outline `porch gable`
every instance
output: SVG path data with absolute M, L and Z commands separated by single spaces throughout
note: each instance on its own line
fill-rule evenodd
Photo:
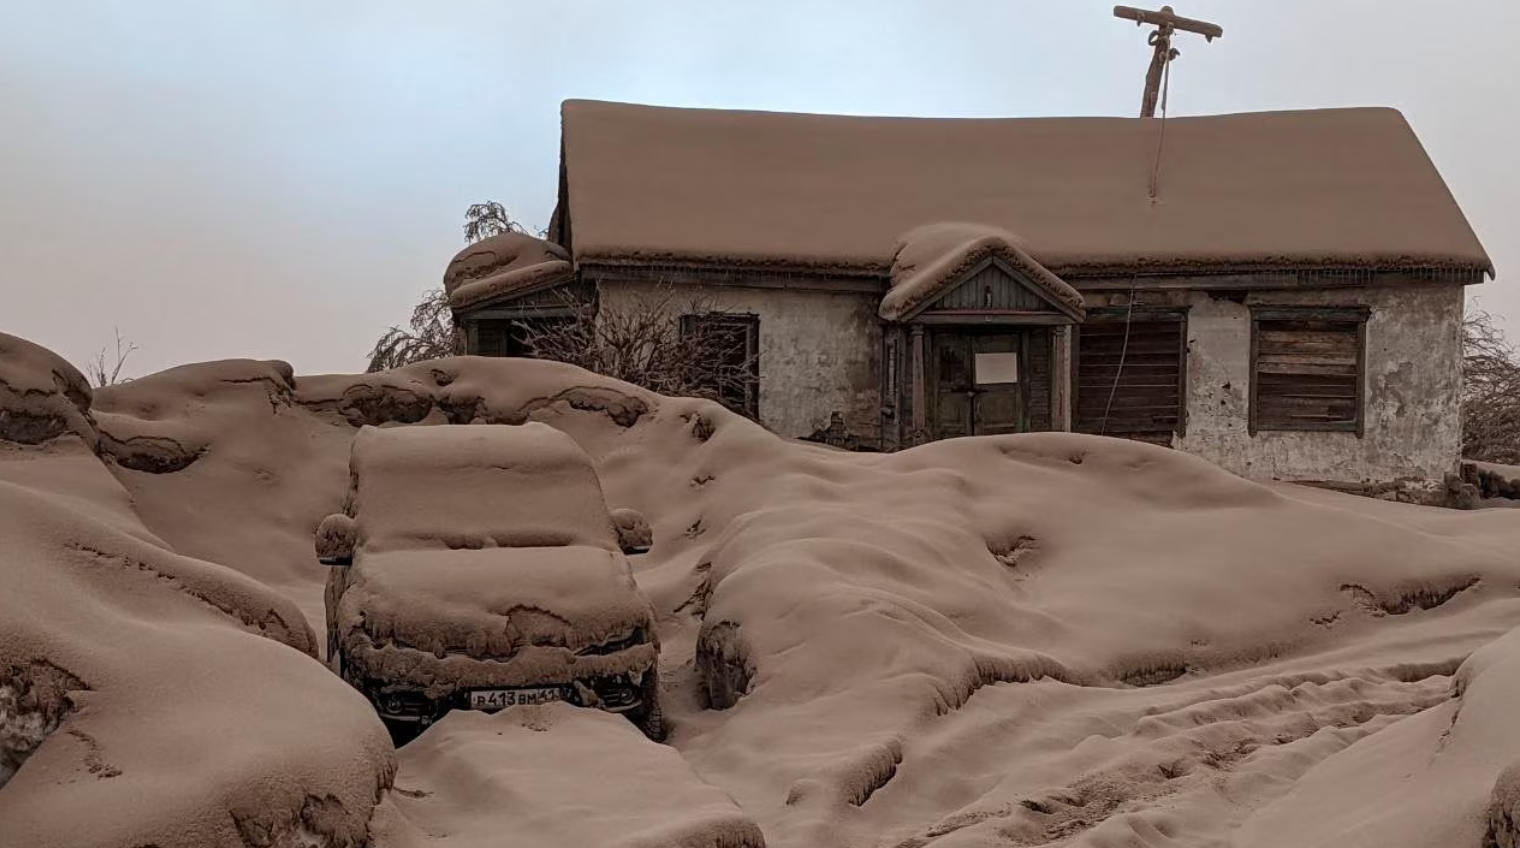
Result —
M 1070 324 L 1079 320 L 1069 305 L 1061 302 L 1001 257 L 992 254 L 974 265 L 903 319 L 928 323 L 1011 323 L 1031 325 Z
M 878 315 L 887 322 L 902 323 L 913 321 L 944 323 L 957 321 L 1044 324 L 1069 324 L 1082 321 L 1084 306 L 1083 296 L 1032 258 L 1011 233 L 983 225 L 951 222 L 922 226 L 908 233 L 900 241 L 891 271 L 890 288 L 882 299 Z

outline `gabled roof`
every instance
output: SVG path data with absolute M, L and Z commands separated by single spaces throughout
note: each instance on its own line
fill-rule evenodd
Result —
M 1021 234 L 1031 257 L 1062 276 L 1111 270 L 1196 271 L 1272 268 L 1454 269 L 1491 272 L 1491 262 L 1421 144 L 1400 113 L 1383 107 L 1169 118 L 1159 164 L 1159 199 L 1153 203 L 1148 187 L 1157 162 L 1160 120 L 1131 118 L 926 119 L 858 117 L 670 108 L 568 100 L 563 107 L 563 175 L 555 238 L 569 244 L 577 261 L 743 266 L 886 273 L 898 234 L 935 221 L 974 221 Z
M 452 309 L 457 311 L 500 299 L 528 294 L 570 281 L 574 276 L 567 252 L 558 245 L 525 234 L 509 232 L 487 238 L 468 246 L 452 259 L 444 274 L 444 288 Z
M 939 223 L 916 228 L 900 239 L 890 275 L 891 285 L 879 308 L 879 316 L 886 321 L 900 321 L 910 317 L 962 282 L 965 274 L 989 258 L 1000 259 L 1017 272 L 1025 282 L 1059 311 L 1079 321 L 1084 316 L 1084 300 L 1078 292 L 1030 257 L 1015 236 L 997 228 L 965 223 Z

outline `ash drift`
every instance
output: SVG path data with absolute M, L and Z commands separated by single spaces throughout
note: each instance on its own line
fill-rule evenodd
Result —
M 97 393 L 86 406 L 97 427 L 140 453 L 153 444 L 187 461 L 136 468 L 80 446 L 7 444 L 0 471 L 30 510 L 73 510 L 53 525 L 4 524 L 25 548 L 2 548 L 5 666 L 47 658 L 91 689 L 48 685 L 73 701 L 0 793 L 0 845 L 269 844 L 307 832 L 336 834 L 321 844 L 420 845 L 760 845 L 916 846 L 1059 845 L 1185 846 L 1372 845 L 1407 848 L 1515 842 L 1520 731 L 1510 717 L 1519 701 L 1520 568 L 1514 510 L 1456 513 L 1248 482 L 1180 452 L 1108 439 L 1058 434 L 951 440 L 880 457 L 787 443 L 707 402 L 663 398 L 552 363 L 464 358 L 373 375 L 293 377 L 283 364 L 241 361 L 188 366 Z M 152 561 L 280 610 L 298 609 L 320 630 L 325 569 L 312 557 L 312 536 L 323 517 L 342 510 L 352 441 L 361 425 L 519 424 L 538 420 L 573 438 L 594 462 L 610 502 L 647 515 L 655 543 L 632 567 L 657 616 L 669 743 L 655 746 L 619 717 L 561 705 L 451 714 L 394 755 L 369 704 L 310 655 L 266 638 L 157 579 L 124 594 L 82 588 L 53 558 L 71 539 L 132 537 L 163 552 Z M 184 782 L 166 785 L 161 752 L 190 732 L 201 758 L 175 763 Z M 86 817 L 71 793 L 110 790 L 140 800 Z M 656 795 L 615 792 L 609 783 L 648 773 L 673 788 Z M 255 808 L 265 819 L 246 841 L 235 822 Z M 178 822 L 204 823 L 195 842 L 175 836 Z M 93 757 L 121 774 L 97 778 Z M 273 650 L 259 666 L 242 650 Z

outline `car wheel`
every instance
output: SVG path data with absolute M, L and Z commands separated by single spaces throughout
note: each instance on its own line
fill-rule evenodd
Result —
M 628 713 L 630 719 L 651 741 L 664 742 L 667 734 L 660 698 L 660 687 L 657 673 L 652 669 L 648 672 L 649 678 L 644 685 L 641 705 Z

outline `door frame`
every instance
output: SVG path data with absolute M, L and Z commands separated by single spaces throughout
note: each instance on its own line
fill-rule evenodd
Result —
M 964 340 L 968 359 L 968 366 L 974 391 L 968 412 L 968 436 L 982 435 L 976 432 L 978 396 L 985 390 L 975 390 L 975 353 L 973 339 L 978 336 L 1011 335 L 1017 339 L 1019 381 L 1017 390 L 1019 405 L 1017 433 L 1029 433 L 1030 416 L 1029 356 L 1030 335 L 1024 326 L 1006 325 L 940 325 L 927 328 L 926 351 L 927 362 L 926 387 L 926 423 L 930 439 L 935 440 L 946 437 L 938 432 L 941 393 L 940 386 L 940 339 L 947 337 L 959 337 Z

